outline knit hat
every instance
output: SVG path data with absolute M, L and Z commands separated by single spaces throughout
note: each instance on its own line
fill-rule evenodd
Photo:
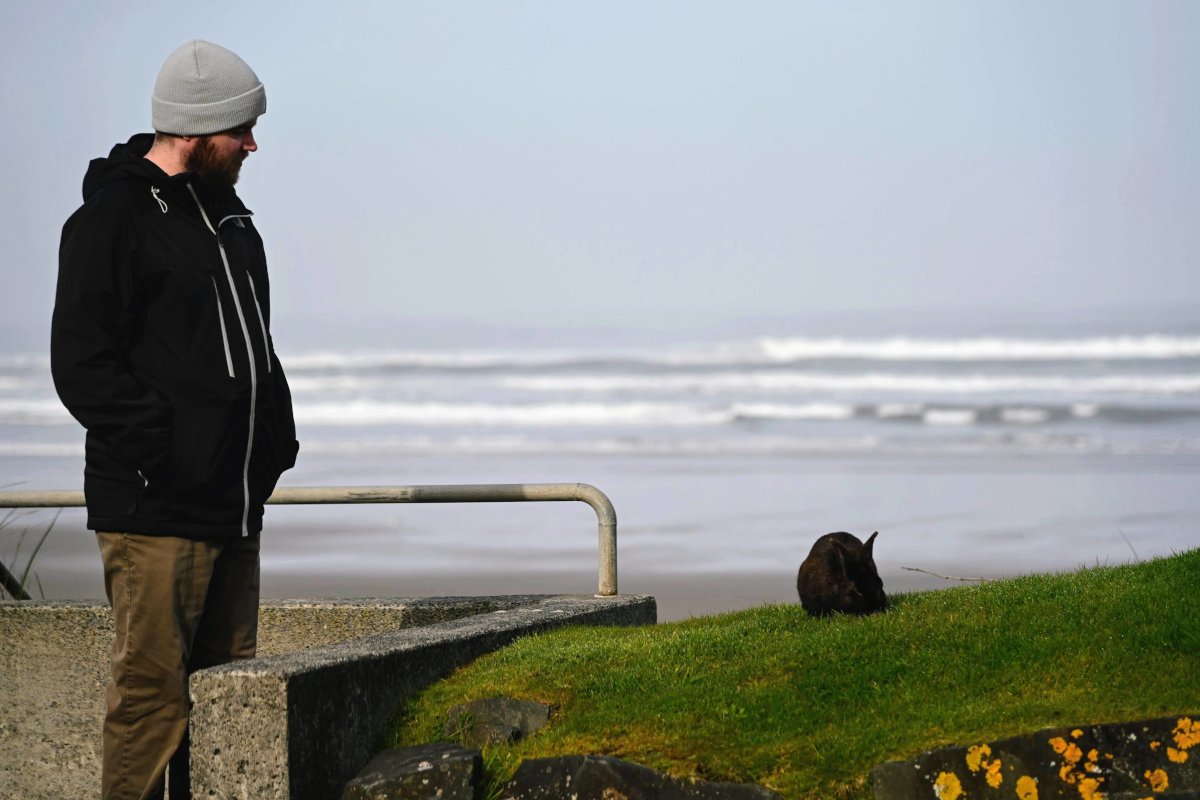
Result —
M 211 134 L 235 128 L 252 121 L 266 111 L 266 97 L 263 85 L 251 68 L 232 51 L 212 43 L 197 39 L 184 44 L 168 56 L 157 78 L 152 99 L 152 120 L 155 131 L 186 136 Z

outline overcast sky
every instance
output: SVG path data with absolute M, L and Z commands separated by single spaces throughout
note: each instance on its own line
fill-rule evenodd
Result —
M 1200 2 L 1014 2 L 377 2 L 57 2 L 0 4 L 1 231 L 7 323 L 38 334 L 49 324 L 60 226 L 80 201 L 80 182 L 88 161 L 150 125 L 150 93 L 167 53 L 191 37 L 206 38 L 239 52 L 265 82 L 269 105 L 239 188 L 268 244 L 277 330 L 337 328 L 350 319 L 475 321 L 496 325 L 698 324 L 766 315 L 800 318 L 847 309 L 881 315 L 903 308 L 1037 309 L 1054 317 L 1097 307 L 1196 307 L 1200 232 Z

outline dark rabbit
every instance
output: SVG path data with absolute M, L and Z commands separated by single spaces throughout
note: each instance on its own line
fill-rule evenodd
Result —
M 834 532 L 820 537 L 814 544 L 809 554 L 800 567 L 797 579 L 797 588 L 802 606 L 811 616 L 826 616 L 835 612 L 855 614 L 868 614 L 888 609 L 888 601 L 873 559 L 873 544 L 878 532 L 873 533 L 864 545 L 857 537 L 845 532 Z

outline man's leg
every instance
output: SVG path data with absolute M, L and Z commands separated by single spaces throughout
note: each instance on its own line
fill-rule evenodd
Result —
M 112 681 L 108 687 L 103 752 L 102 797 L 106 800 L 149 800 L 162 797 L 164 768 L 186 733 L 188 711 L 187 668 L 193 638 L 205 605 L 213 565 L 220 552 L 220 543 L 122 533 L 98 533 L 108 597 L 113 609 L 116 637 L 112 653 Z
M 214 563 L 203 613 L 195 634 L 187 667 L 188 674 L 210 666 L 254 657 L 256 651 L 259 596 L 259 535 L 222 542 L 220 554 Z M 168 800 L 188 800 L 190 796 L 190 742 L 186 731 L 170 763 L 168 774 Z

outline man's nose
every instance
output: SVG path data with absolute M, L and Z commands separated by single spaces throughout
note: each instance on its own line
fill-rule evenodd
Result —
M 245 135 L 242 145 L 242 150 L 249 152 L 255 152 L 257 149 L 257 144 L 252 131 L 248 131 Z

